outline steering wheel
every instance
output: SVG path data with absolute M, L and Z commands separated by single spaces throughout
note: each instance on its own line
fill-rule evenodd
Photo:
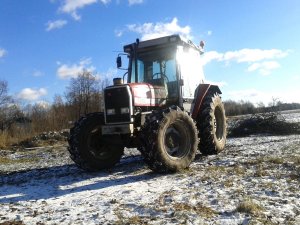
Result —
M 154 73 L 152 76 L 152 79 L 155 79 L 156 75 L 158 79 L 159 78 L 159 74 L 161 79 L 162 78 L 168 82 L 169 82 L 169 81 L 168 77 L 164 74 L 160 72 L 156 72 L 158 73 Z

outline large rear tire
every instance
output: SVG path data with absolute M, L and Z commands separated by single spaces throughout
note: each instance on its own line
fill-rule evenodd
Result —
M 120 136 L 114 135 L 102 135 L 102 130 L 101 128 L 104 123 L 104 115 L 101 113 L 92 113 L 80 118 L 70 130 L 70 136 L 68 140 L 69 144 L 69 150 L 72 160 L 81 168 L 88 171 L 97 171 L 105 168 L 109 168 L 115 165 L 120 159 L 123 153 L 124 149 L 123 143 Z
M 202 107 L 201 106 L 202 111 L 200 111 L 197 121 L 197 125 L 199 132 L 199 136 L 201 140 L 199 144 L 199 148 L 202 153 L 207 155 L 216 154 L 224 150 L 226 142 L 227 131 L 227 127 L 225 111 L 221 98 L 217 93 L 208 93 L 204 99 Z
M 179 171 L 188 167 L 194 159 L 197 149 L 199 140 L 196 126 L 193 120 L 188 114 L 177 107 L 173 107 L 162 111 L 155 111 L 148 115 L 145 123 L 141 131 L 142 141 L 143 144 L 141 150 L 145 161 L 153 171 L 162 173 L 167 172 L 174 172 Z

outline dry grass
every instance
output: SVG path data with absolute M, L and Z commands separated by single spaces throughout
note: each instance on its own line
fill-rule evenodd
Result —
M 260 214 L 263 210 L 263 208 L 261 206 L 249 199 L 247 199 L 241 202 L 240 202 L 236 209 L 237 212 L 249 214 L 253 215 L 257 215 Z
M 131 217 L 121 220 L 120 223 L 116 222 L 116 224 L 129 225 L 147 225 L 148 223 L 145 219 L 140 217 L 141 216 L 135 216 Z
M 284 159 L 283 158 L 278 156 L 273 156 L 275 157 L 266 157 L 264 161 L 269 163 L 278 164 L 283 164 L 284 163 Z
M 1 222 L 0 225 L 26 225 L 21 221 L 7 221 L 5 222 Z
M 228 188 L 233 187 L 235 183 L 234 179 L 231 178 L 230 180 L 230 178 L 224 181 L 224 186 Z
M 18 164 L 27 163 L 32 163 L 38 160 L 37 158 L 22 158 L 12 159 L 5 157 L 0 157 L 0 164 L 9 164 L 20 163 Z
M 266 167 L 265 169 L 262 165 L 258 165 L 256 168 L 255 173 L 254 171 L 254 176 L 257 177 L 262 177 L 267 176 L 270 174 L 266 171 Z
M 64 130 L 60 132 L 43 132 L 37 133 L 32 131 L 27 133 L 23 130 L 23 131 L 18 130 L 20 131 L 13 133 L 13 135 L 9 132 L 0 132 L 0 149 L 11 148 L 17 149 L 20 148 L 41 147 L 48 146 L 53 146 L 53 145 L 65 143 L 67 139 L 68 133 L 66 130 Z
M 253 166 L 261 164 L 264 162 L 264 158 L 262 157 L 257 157 L 259 158 L 252 159 L 242 163 L 246 165 L 249 166 Z
M 8 136 L 7 132 L 0 132 L 0 148 L 5 148 L 7 146 L 8 142 Z
M 116 215 L 118 219 L 115 221 L 114 222 L 115 225 L 145 225 L 149 224 L 148 221 L 151 218 L 145 217 L 141 217 L 136 215 L 136 216 L 129 217 L 125 217 L 121 212 L 119 208 L 118 207 L 115 211 L 115 215 Z
M 291 160 L 295 165 L 300 166 L 300 156 L 295 156 L 291 158 Z
M 246 173 L 246 169 L 243 167 L 239 165 L 234 165 L 233 167 L 229 167 L 227 170 L 228 173 L 230 173 L 230 175 L 244 176 Z
M 191 211 L 195 212 L 201 216 L 201 217 L 210 218 L 211 218 L 217 214 L 217 212 L 211 208 L 203 205 L 199 203 L 197 205 L 193 206 L 186 203 L 175 203 L 173 206 L 174 210 L 177 211 Z
M 6 148 L 18 143 L 34 136 L 37 133 L 31 132 L 27 132 L 24 130 L 12 129 L 14 130 L 8 131 L 0 131 L 0 149 Z

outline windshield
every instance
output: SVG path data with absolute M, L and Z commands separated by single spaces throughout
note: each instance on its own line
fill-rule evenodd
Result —
M 129 78 L 129 83 L 148 83 L 154 86 L 159 86 L 165 88 L 167 95 L 168 101 L 176 101 L 179 95 L 179 91 L 177 75 L 176 56 L 176 48 L 169 49 L 163 48 L 165 49 L 152 51 L 142 52 L 138 53 L 138 57 L 136 61 L 132 59 L 132 72 Z M 137 63 L 137 65 L 134 64 Z
M 138 56 L 137 61 L 135 62 L 133 59 L 132 64 L 132 72 L 131 76 L 130 83 L 143 83 L 143 82 L 152 84 L 157 85 L 163 85 L 163 81 L 168 82 L 176 81 L 176 66 L 175 51 L 163 49 L 164 50 L 159 50 L 139 53 Z M 138 66 L 135 67 L 136 62 Z M 136 74 L 136 69 L 137 71 L 137 77 Z M 161 80 L 161 82 L 158 81 Z

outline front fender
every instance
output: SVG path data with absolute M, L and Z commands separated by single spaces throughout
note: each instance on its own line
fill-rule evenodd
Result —
M 199 84 L 195 91 L 195 93 L 193 103 L 191 110 L 191 114 L 193 119 L 195 120 L 197 118 L 198 114 L 201 110 L 201 105 L 202 107 L 203 100 L 207 94 L 211 92 L 221 94 L 223 94 L 217 85 L 205 84 Z

